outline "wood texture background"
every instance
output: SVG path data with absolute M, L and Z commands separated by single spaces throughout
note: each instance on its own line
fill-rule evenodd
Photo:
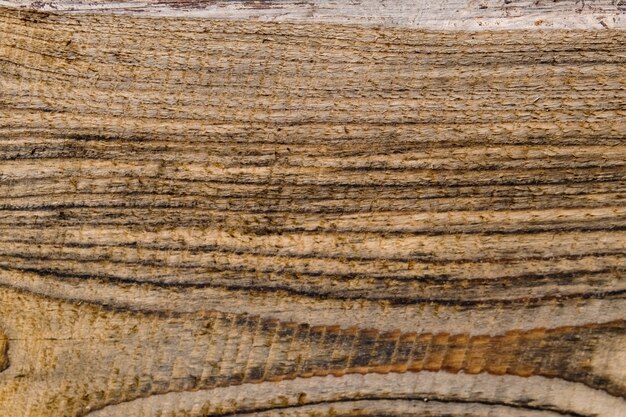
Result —
M 621 2 L 493 2 L 443 1 L 440 10 L 416 1 L 420 13 L 412 15 L 406 1 L 362 2 L 342 6 L 320 1 L 301 5 L 290 2 L 28 3 L 3 1 L 0 16 L 0 416 L 42 416 L 626 416 L 626 36 Z

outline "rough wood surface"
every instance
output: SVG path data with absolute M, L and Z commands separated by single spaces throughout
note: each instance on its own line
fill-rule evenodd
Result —
M 617 30 L 446 31 L 304 22 L 271 22 L 40 11 L 6 6 L 0 14 L 0 416 L 207 416 L 211 415 L 302 416 L 626 416 L 626 32 Z
M 60 11 L 72 13 L 98 12 L 160 16 L 198 17 L 216 19 L 248 19 L 279 22 L 316 22 L 376 25 L 442 30 L 474 30 L 543 29 L 600 29 L 617 28 L 626 29 L 626 0 L 396 0 L 354 0 L 346 1 L 324 0 L 165 0 L 54 0 L 48 1 L 34 0 L 0 0 L 0 5 L 16 7 L 28 10 Z

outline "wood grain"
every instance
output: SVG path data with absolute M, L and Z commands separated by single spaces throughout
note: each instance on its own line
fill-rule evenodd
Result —
M 204 18 L 190 14 L 94 13 L 1 7 L 0 20 L 0 414 L 10 416 L 200 416 L 226 415 L 363 416 L 624 416 L 626 408 L 626 31 L 561 30 L 435 31 L 412 27 Z
M 43 1 L 21 0 L 0 0 L 0 6 L 16 7 L 26 10 L 38 10 L 78 14 L 86 12 L 110 13 L 162 17 L 194 17 L 206 19 L 242 19 L 281 22 L 300 22 L 381 25 L 387 27 L 405 27 L 435 30 L 469 30 L 474 31 L 524 29 L 583 29 L 587 30 L 626 29 L 626 2 L 622 0 L 439 0 L 435 2 L 428 0 L 358 0 L 344 1 L 322 0 L 251 0 L 57 0 Z

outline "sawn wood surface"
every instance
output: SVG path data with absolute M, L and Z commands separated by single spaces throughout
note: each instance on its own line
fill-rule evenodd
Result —
M 381 14 L 371 25 L 331 22 L 288 13 L 274 21 L 234 14 L 234 20 L 203 16 L 189 1 L 178 7 L 170 1 L 159 5 L 172 13 L 98 10 L 96 1 L 81 11 L 35 3 L 0 6 L 0 417 L 97 416 L 626 416 L 626 31 L 604 27 L 566 30 L 525 27 L 534 17 L 500 30 L 466 30 L 467 19 L 448 26 L 464 30 L 434 30 Z M 243 13 L 261 13 L 263 2 L 238 2 Z M 588 3 L 567 17 L 595 19 Z M 621 2 L 603 2 L 611 13 L 620 13 Z

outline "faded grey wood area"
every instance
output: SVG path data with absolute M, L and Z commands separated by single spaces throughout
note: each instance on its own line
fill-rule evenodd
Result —
M 474 30 L 477 16 L 448 13 L 441 30 L 433 30 L 437 14 L 420 2 L 422 20 L 397 7 L 407 2 L 357 3 L 341 8 L 329 2 L 309 2 L 343 11 L 330 23 L 323 13 L 298 14 L 293 2 L 94 3 L 5 3 L 0 8 L 0 416 L 411 416 L 625 416 L 626 408 L 626 37 L 619 2 L 515 3 L 521 17 L 496 17 L 506 5 L 463 3 L 467 10 L 485 10 L 487 30 Z M 552 25 L 536 24 L 535 8 Z
M 612 28 L 626 29 L 626 0 L 434 0 L 354 0 L 350 1 L 312 0 L 303 1 L 289 0 L 234 1 L 230 0 L 150 0 L 138 1 L 84 0 L 37 1 L 27 0 L 0 0 L 0 4 L 26 10 L 61 11 L 70 13 L 97 12 L 159 16 L 198 17 L 208 19 L 242 19 L 281 22 L 300 22 L 381 25 L 389 27 L 409 27 L 436 30 L 471 30 L 544 29 L 574 29 L 597 30 Z

